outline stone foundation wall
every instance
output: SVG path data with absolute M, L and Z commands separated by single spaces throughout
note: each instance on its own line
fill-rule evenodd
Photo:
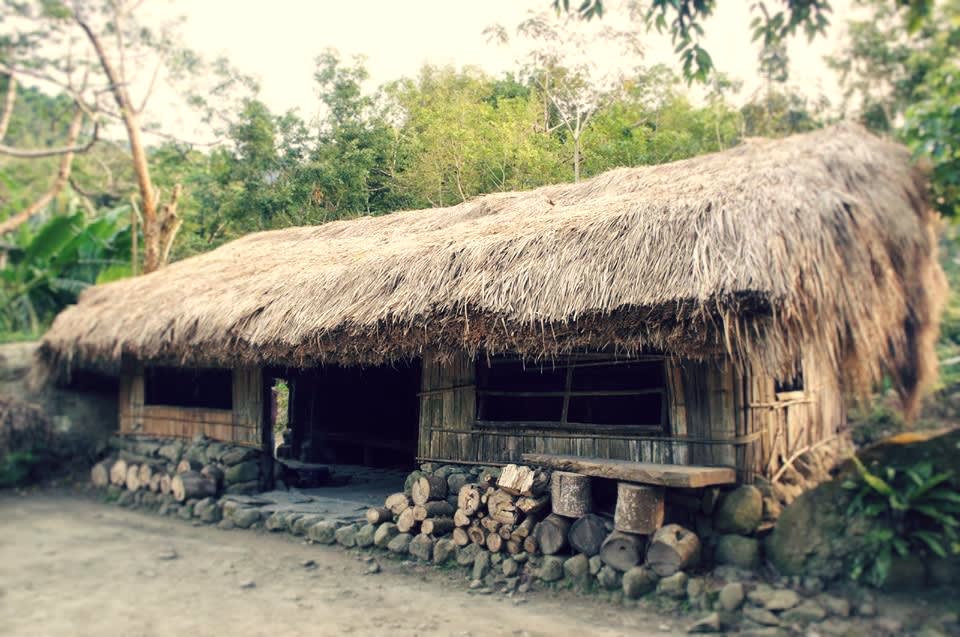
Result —
M 109 387 L 109 382 L 96 388 L 72 389 L 49 384 L 42 387 L 32 387 L 29 381 L 38 342 L 0 344 L 0 400 L 26 403 L 40 408 L 54 425 L 60 444 L 71 451 L 77 460 L 95 458 L 104 448 L 110 435 L 117 430 L 117 389 Z

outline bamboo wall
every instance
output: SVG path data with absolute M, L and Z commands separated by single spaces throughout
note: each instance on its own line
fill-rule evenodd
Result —
M 144 376 L 142 366 L 128 366 L 121 375 L 119 394 L 119 417 L 120 433 L 191 438 L 199 433 L 214 439 L 247 446 L 260 447 L 260 424 L 262 417 L 262 402 L 261 370 L 257 368 L 235 369 L 233 373 L 232 410 L 213 409 L 144 404 Z
M 822 382 L 821 372 L 812 361 L 806 371 L 807 381 L 819 383 L 807 391 L 777 396 L 772 377 L 739 373 L 728 359 L 704 362 L 666 359 L 669 432 L 659 435 L 636 435 L 536 428 L 488 428 L 476 426 L 475 364 L 468 356 L 443 359 L 426 354 L 423 363 L 418 457 L 423 460 L 489 464 L 519 462 L 523 453 L 567 454 L 654 463 L 735 466 L 741 479 L 749 481 L 758 475 L 772 475 L 788 457 L 829 436 L 843 423 L 843 401 L 837 386 Z

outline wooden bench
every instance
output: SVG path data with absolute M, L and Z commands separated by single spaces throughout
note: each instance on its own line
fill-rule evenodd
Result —
M 542 454 L 531 453 L 522 455 L 524 462 L 553 469 L 590 476 L 628 482 L 675 488 L 698 488 L 736 483 L 736 476 L 733 468 L 683 465 L 660 464 L 568 455 Z

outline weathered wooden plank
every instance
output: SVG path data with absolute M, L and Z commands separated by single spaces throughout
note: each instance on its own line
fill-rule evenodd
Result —
M 644 484 L 652 484 L 678 488 L 696 488 L 714 485 L 731 484 L 736 481 L 735 469 L 728 467 L 711 467 L 683 465 L 669 465 L 608 459 L 546 454 L 524 454 L 522 459 L 526 462 L 555 469 L 599 477 Z

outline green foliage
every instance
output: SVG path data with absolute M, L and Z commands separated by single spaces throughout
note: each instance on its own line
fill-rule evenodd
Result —
M 851 577 L 880 587 L 885 581 L 894 557 L 907 558 L 912 552 L 929 553 L 943 558 L 960 553 L 960 495 L 949 482 L 953 475 L 950 471 L 936 471 L 931 462 L 922 462 L 901 470 L 890 467 L 871 471 L 854 455 L 853 460 L 859 479 L 847 481 L 842 485 L 853 493 L 847 512 L 848 516 L 863 516 L 877 522 L 865 538 L 865 546 L 852 558 Z
M 0 272 L 0 330 L 36 333 L 58 311 L 67 304 L 73 302 L 82 290 L 97 281 L 99 275 L 108 268 L 114 268 L 106 273 L 114 279 L 119 274 L 115 266 L 121 265 L 129 247 L 128 208 L 121 207 L 93 220 L 88 219 L 84 213 L 68 210 L 66 214 L 52 217 L 35 229 L 25 226 L 21 227 L 14 244 L 8 249 L 8 264 Z
M 30 451 L 16 451 L 5 455 L 0 460 L 0 488 L 8 488 L 20 486 L 27 484 L 31 481 L 31 476 L 35 473 L 39 463 L 38 458 Z

